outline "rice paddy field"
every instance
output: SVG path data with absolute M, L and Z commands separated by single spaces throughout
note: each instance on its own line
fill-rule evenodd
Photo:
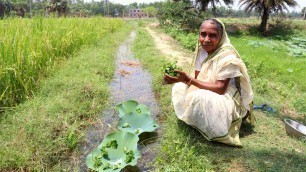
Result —
M 157 20 L 129 20 L 95 17 L 97 18 L 54 18 L 10 19 L 0 20 L 0 171 L 89 171 L 83 168 L 81 160 L 82 152 L 79 147 L 85 142 L 88 127 L 96 125 L 101 116 L 101 112 L 112 106 L 110 100 L 109 86 L 114 76 L 116 66 L 115 62 L 118 48 L 128 37 L 133 30 L 136 34 L 135 40 L 130 46 L 135 57 L 142 63 L 142 67 L 152 75 L 152 88 L 160 109 L 158 121 L 162 129 L 162 134 L 158 136 L 160 140 L 160 147 L 152 153 L 156 154 L 156 160 L 150 162 L 152 171 L 305 171 L 306 149 L 305 139 L 297 139 L 289 137 L 286 133 L 282 122 L 284 118 L 292 118 L 306 123 L 306 80 L 305 25 L 305 21 L 295 21 L 293 32 L 266 37 L 260 36 L 249 31 L 250 26 L 260 23 L 257 19 L 244 20 L 238 19 L 222 19 L 227 26 L 234 26 L 234 31 L 229 33 L 232 44 L 236 47 L 248 68 L 255 96 L 254 103 L 259 105 L 265 103 L 274 108 L 277 113 L 271 113 L 264 111 L 255 111 L 257 122 L 255 128 L 244 128 L 241 135 L 242 148 L 236 148 L 217 143 L 207 141 L 195 130 L 177 119 L 171 105 L 171 85 L 164 85 L 162 69 L 164 64 L 171 62 L 157 49 L 152 37 L 145 29 L 151 22 L 156 24 Z M 178 44 L 184 45 L 184 42 L 193 41 L 197 37 L 187 38 L 180 36 L 183 41 L 178 40 Z M 158 33 L 165 32 L 161 27 L 151 28 Z M 193 54 L 192 50 L 185 47 L 184 51 Z
M 74 18 L 41 18 L 27 19 L 16 19 L 0 20 L 0 111 L 6 108 L 12 107 L 24 100 L 28 99 L 33 95 L 41 77 L 47 75 L 48 71 L 52 70 L 54 64 L 58 63 L 70 57 L 72 53 L 84 46 L 95 44 L 100 39 L 107 34 L 114 31 L 123 24 L 123 21 L 119 19 L 93 18 L 84 19 Z

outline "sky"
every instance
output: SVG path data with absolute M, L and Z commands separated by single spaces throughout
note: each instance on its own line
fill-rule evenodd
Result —
M 108 0 L 113 3 L 118 3 L 123 5 L 127 5 L 133 3 L 133 2 L 142 3 L 146 3 L 157 2 L 166 1 L 164 0 Z M 294 11 L 292 10 L 298 11 L 302 11 L 300 10 L 304 7 L 306 7 L 306 0 L 296 0 L 296 1 L 300 7 L 296 7 L 295 9 L 291 8 L 289 8 L 290 11 Z M 239 6 L 238 5 L 239 0 L 235 0 L 235 3 L 233 7 L 234 9 L 238 9 Z

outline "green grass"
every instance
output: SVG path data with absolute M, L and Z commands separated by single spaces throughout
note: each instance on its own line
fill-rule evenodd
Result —
M 108 85 L 113 77 L 115 66 L 115 56 L 118 46 L 127 36 L 131 30 L 131 26 L 125 26 L 114 32 L 106 35 L 94 45 L 85 47 L 80 52 L 75 54 L 72 58 L 57 64 L 54 70 L 52 70 L 48 78 L 40 80 L 40 89 L 35 92 L 34 98 L 19 105 L 15 108 L 7 111 L 0 116 L 0 123 L 1 127 L 0 134 L 0 171 L 70 171 L 77 168 L 79 164 L 77 164 L 80 157 L 79 147 L 83 137 L 86 133 L 86 126 L 96 121 L 103 109 L 107 107 L 109 94 Z
M 241 140 L 243 148 L 232 147 L 222 144 L 206 141 L 199 132 L 177 119 L 171 106 L 171 85 L 163 85 L 161 67 L 166 61 L 164 57 L 154 48 L 154 44 L 151 37 L 142 29 L 140 29 L 133 48 L 136 57 L 140 59 L 144 66 L 149 70 L 153 77 L 153 87 L 161 108 L 160 121 L 163 126 L 163 133 L 161 141 L 161 149 L 158 154 L 155 164 L 155 171 L 252 171 L 306 171 L 306 166 L 305 162 L 306 156 L 306 146 L 305 142 L 291 138 L 286 135 L 284 125 L 280 118 L 280 113 L 272 114 L 255 111 L 255 115 L 257 119 L 257 124 L 255 128 L 245 125 L 241 132 Z M 243 44 L 246 45 L 246 41 L 243 42 L 243 38 L 234 38 L 233 42 L 238 49 L 243 57 L 249 61 L 250 71 L 256 71 L 257 69 L 253 69 L 258 63 L 257 59 L 262 57 L 253 53 L 247 53 L 254 49 L 249 47 L 242 51 Z M 264 72 L 268 75 L 266 79 L 272 75 L 274 70 L 281 68 L 281 64 L 273 67 L 276 60 L 272 60 L 268 63 L 265 63 L 266 67 Z M 269 83 L 280 86 L 279 80 L 270 77 Z M 273 97 L 263 97 L 263 101 L 269 100 L 274 102 Z M 258 94 L 258 89 L 255 87 L 255 97 L 263 94 Z M 302 85 L 297 88 L 299 94 L 301 94 Z M 252 80 L 253 85 L 260 83 Z M 252 54 L 252 57 L 246 57 L 246 54 Z M 286 60 L 281 60 L 276 64 L 280 64 Z M 268 91 L 275 89 L 267 87 Z M 260 72 L 261 67 L 257 67 Z M 262 51 L 261 48 L 257 53 Z M 241 42 L 238 46 L 237 42 Z M 268 65 L 273 62 L 273 65 Z M 261 77 L 262 74 L 257 74 Z M 282 77 L 279 77 L 280 82 Z M 261 98 L 254 98 L 258 100 Z
M 306 58 L 289 56 L 285 45 L 283 41 L 274 40 L 272 41 L 266 38 L 262 38 L 251 36 L 244 36 L 242 37 L 231 37 L 232 42 L 244 60 L 248 68 L 252 83 L 252 86 L 255 92 L 255 103 L 270 103 L 280 111 L 284 108 L 294 110 L 298 116 L 299 113 L 301 118 L 303 118 L 303 114 L 306 115 L 306 80 L 302 79 L 306 77 Z M 255 46 L 249 43 L 251 41 L 261 43 L 261 46 Z

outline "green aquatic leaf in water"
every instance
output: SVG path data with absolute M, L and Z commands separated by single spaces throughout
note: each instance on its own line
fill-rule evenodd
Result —
M 119 117 L 121 117 L 134 111 L 138 104 L 138 102 L 133 100 L 127 100 L 129 101 L 125 101 L 117 105 L 116 107 L 119 112 Z
M 132 133 L 122 131 L 118 130 L 111 133 L 106 136 L 98 147 L 98 148 L 94 149 L 92 153 L 87 156 L 86 161 L 87 166 L 91 169 L 97 171 L 118 172 L 126 166 L 129 165 L 133 166 L 137 164 L 137 161 L 140 157 L 140 153 L 137 148 L 137 143 L 139 139 L 138 136 Z M 127 150 L 131 150 L 133 153 L 128 154 L 130 158 L 127 158 Z M 115 150 L 114 147 L 118 147 Z M 104 156 L 107 154 L 109 156 Z M 131 156 L 132 156 L 133 154 L 133 158 Z
M 154 120 L 154 119 L 147 114 L 143 114 L 131 113 L 131 114 L 121 117 L 118 123 L 118 128 L 121 130 L 137 134 L 138 135 L 144 132 L 151 132 L 157 129 L 159 126 Z M 127 128 L 123 126 L 127 123 L 131 126 Z
M 117 105 L 116 108 L 117 109 L 119 113 L 119 117 L 121 117 L 127 114 L 133 113 L 144 114 L 149 114 L 150 116 L 150 111 L 148 107 L 147 106 L 143 104 L 139 104 L 137 101 L 133 100 L 129 100 L 125 101 Z

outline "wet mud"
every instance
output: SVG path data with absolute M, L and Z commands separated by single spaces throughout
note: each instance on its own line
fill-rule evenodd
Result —
M 136 59 L 135 59 L 131 50 L 131 46 L 136 36 L 136 32 L 133 30 L 127 40 L 121 44 L 117 52 L 116 59 L 116 68 L 114 77 L 109 86 L 110 94 L 110 101 L 112 104 L 108 109 L 102 112 L 101 119 L 92 127 L 88 129 L 85 143 L 81 147 L 82 156 L 81 159 L 81 171 L 88 171 L 85 160 L 87 155 L 100 144 L 105 136 L 112 131 L 117 130 L 117 123 L 119 120 L 118 113 L 115 109 L 115 106 L 120 103 L 127 100 L 134 100 L 141 104 L 144 104 L 148 106 L 151 112 L 151 116 L 157 121 L 157 117 L 159 113 L 159 109 L 158 104 L 154 96 L 154 93 L 151 86 L 152 78 L 148 71 L 143 69 L 140 62 Z M 129 167 L 121 171 L 148 171 L 152 170 L 152 163 L 155 157 L 155 153 L 158 148 L 158 139 L 160 136 L 161 129 L 157 129 L 157 131 L 152 133 L 142 133 L 139 137 L 138 148 L 141 152 L 142 155 L 138 162 L 136 167 Z

